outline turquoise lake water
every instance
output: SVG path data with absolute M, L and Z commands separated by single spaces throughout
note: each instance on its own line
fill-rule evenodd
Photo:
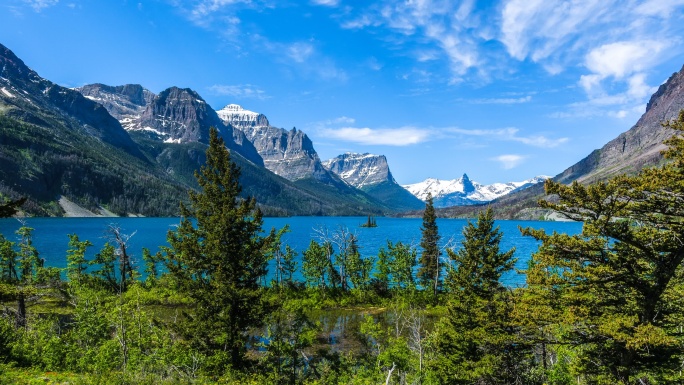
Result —
M 76 233 L 81 240 L 89 240 L 95 245 L 88 250 L 87 258 L 91 260 L 107 240 L 106 230 L 111 223 L 118 226 L 124 234 L 132 235 L 129 242 L 129 250 L 138 266 L 142 266 L 141 255 L 144 246 L 154 253 L 159 250 L 159 246 L 168 246 L 166 240 L 167 232 L 174 229 L 179 222 L 179 218 L 25 218 L 26 225 L 35 229 L 34 234 L 34 244 L 47 266 L 65 267 L 68 244 L 68 234 Z M 421 218 L 377 218 L 377 228 L 362 228 L 358 226 L 366 221 L 366 217 L 289 217 L 287 218 L 264 218 L 264 230 L 268 231 L 273 227 L 278 229 L 288 224 L 291 231 L 283 237 L 284 244 L 288 244 L 301 255 L 315 236 L 315 229 L 327 229 L 330 233 L 343 226 L 355 233 L 363 256 L 376 256 L 379 249 L 386 246 L 387 240 L 419 246 L 421 234 L 420 229 L 422 222 Z M 515 246 L 518 260 L 516 268 L 524 270 L 530 257 L 538 248 L 538 243 L 530 237 L 523 237 L 520 233 L 519 226 L 571 234 L 580 233 L 582 224 L 573 222 L 515 221 L 496 221 L 503 234 L 501 246 L 502 252 Z M 458 248 L 462 239 L 462 231 L 468 220 L 463 219 L 438 219 L 437 223 L 443 248 L 448 243 Z M 10 240 L 16 240 L 15 232 L 21 225 L 18 219 L 0 219 L 0 233 Z M 511 273 L 503 277 L 501 281 L 510 286 L 524 285 L 524 275 Z

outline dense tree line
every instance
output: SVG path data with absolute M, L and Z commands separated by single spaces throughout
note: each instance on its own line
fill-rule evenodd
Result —
M 32 243 L 32 230 L 24 225 L 16 234 L 16 242 L 0 235 L 0 379 L 15 383 L 50 374 L 70 382 L 93 383 L 457 384 L 669 384 L 682 382 L 684 310 L 684 204 L 684 139 L 680 134 L 667 141 L 666 165 L 588 186 L 546 183 L 546 191 L 559 197 L 541 204 L 583 224 L 582 234 L 567 235 L 522 228 L 522 232 L 542 242 L 526 270 L 527 286 L 519 288 L 504 287 L 499 280 L 515 263 L 514 250 L 500 250 L 501 235 L 490 210 L 484 210 L 464 228 L 461 246 L 443 251 L 435 246 L 440 236 L 429 200 L 423 217 L 421 249 L 390 241 L 374 256 L 360 256 L 355 233 L 345 228 L 317 230 L 298 267 L 294 251 L 280 241 L 287 228 L 262 231 L 262 215 L 254 200 L 240 198 L 239 171 L 219 137 L 212 132 L 206 163 L 196 175 L 200 190 L 190 194 L 189 206 L 181 205 L 182 223 L 167 235 L 170 246 L 155 255 L 144 249 L 140 262 L 127 250 L 127 236 L 115 227 L 109 229 L 109 242 L 90 261 L 84 256 L 92 244 L 71 234 L 65 270 L 46 267 Z M 321 320 L 342 308 L 360 317 L 346 336 L 352 345 L 343 350 L 325 340 Z M 684 112 L 666 126 L 684 132 Z M 272 281 L 266 283 L 267 261 L 273 261 Z M 144 278 L 138 273 L 141 261 L 145 268 Z M 292 278 L 301 271 L 302 282 Z

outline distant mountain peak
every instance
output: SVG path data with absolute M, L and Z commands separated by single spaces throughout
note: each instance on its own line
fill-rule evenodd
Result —
M 422 202 L 396 183 L 391 173 L 385 156 L 366 153 L 347 152 L 336 157 L 323 162 L 323 166 L 349 184 L 364 191 L 390 206 L 400 210 L 416 210 L 425 207 Z
M 466 173 L 464 173 L 460 180 L 463 187 L 463 193 L 468 194 L 473 192 L 477 189 L 473 183 L 469 178 Z
M 348 183 L 358 188 L 374 185 L 385 182 L 390 182 L 395 183 L 388 166 L 386 157 L 383 155 L 377 155 L 366 153 L 361 154 L 359 153 L 347 152 L 343 154 L 323 162 L 323 166 L 339 176 Z
M 454 180 L 441 180 L 434 178 L 429 178 L 419 183 L 403 186 L 416 197 L 424 201 L 427 199 L 427 195 L 431 194 L 434 200 L 435 207 L 442 207 L 477 204 L 489 202 L 495 199 L 508 194 L 512 192 L 527 188 L 535 184 L 540 183 L 549 178 L 546 176 L 539 176 L 520 182 L 496 183 L 488 185 L 483 185 L 473 181 L 464 173 L 462 177 Z

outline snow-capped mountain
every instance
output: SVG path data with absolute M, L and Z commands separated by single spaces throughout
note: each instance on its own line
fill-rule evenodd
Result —
M 377 184 L 384 182 L 391 182 L 396 183 L 390 172 L 385 155 L 375 155 L 366 153 L 362 154 L 348 152 L 334 158 L 324 161 L 322 166 L 338 175 L 345 181 L 355 187 L 360 188 Z
M 426 201 L 428 193 L 432 194 L 435 207 L 445 207 L 463 205 L 468 205 L 486 203 L 515 191 L 521 190 L 535 184 L 544 182 L 549 176 L 539 176 L 520 182 L 496 183 L 488 185 L 484 185 L 470 180 L 465 173 L 461 178 L 450 180 L 441 180 L 429 178 L 422 182 L 402 186 L 422 201 Z
M 236 104 L 228 104 L 223 109 L 216 111 L 222 121 L 244 131 L 250 128 L 263 127 L 269 127 L 270 125 L 268 120 L 264 114 L 259 113 L 247 110 Z
M 362 154 L 348 152 L 322 163 L 324 167 L 337 175 L 347 183 L 362 190 L 372 196 L 399 210 L 416 210 L 424 207 L 423 202 L 413 196 L 396 182 L 391 174 L 387 160 L 384 155 Z

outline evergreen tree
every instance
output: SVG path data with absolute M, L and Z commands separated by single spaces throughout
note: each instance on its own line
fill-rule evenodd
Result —
M 374 276 L 383 291 L 391 289 L 401 289 L 414 288 L 415 284 L 413 276 L 413 270 L 417 262 L 417 252 L 414 248 L 401 242 L 394 244 L 388 240 L 386 250 L 384 247 L 379 250 L 377 263 Z
M 667 127 L 677 130 L 679 134 L 666 141 L 670 148 L 664 154 L 671 161 L 660 168 L 647 169 L 634 176 L 619 176 L 605 182 L 584 186 L 577 183 L 568 186 L 549 180 L 545 186 L 548 194 L 557 194 L 558 202 L 540 201 L 542 207 L 553 209 L 568 218 L 584 222 L 582 233 L 577 235 L 547 234 L 543 231 L 528 229 L 524 232 L 543 242 L 533 259 L 536 290 L 540 299 L 556 296 L 559 313 L 554 325 L 566 331 L 560 337 L 560 343 L 578 347 L 578 370 L 584 374 L 589 382 L 633 384 L 638 383 L 672 383 L 681 381 L 681 324 L 682 304 L 678 299 L 684 286 L 684 205 L 684 139 L 684 110 L 677 120 L 667 123 Z
M 447 308 L 449 314 L 441 321 L 436 343 L 439 356 L 435 366 L 442 383 L 481 384 L 499 384 L 532 383 L 528 380 L 522 381 L 525 370 L 525 364 L 530 362 L 531 351 L 522 344 L 512 314 L 514 297 L 500 282 L 501 275 L 512 269 L 515 262 L 514 249 L 502 253 L 499 247 L 502 235 L 494 225 L 493 212 L 489 209 L 479 213 L 476 225 L 469 221 L 463 232 L 462 246 L 458 251 L 446 250 L 453 265 L 445 281 L 451 292 Z
M 74 234 L 69 234 L 69 247 L 66 258 L 67 262 L 66 275 L 72 285 L 81 285 L 87 269 L 88 262 L 85 258 L 87 248 L 93 245 L 90 241 L 80 241 L 78 235 Z
M 169 232 L 168 239 L 171 247 L 167 249 L 165 265 L 180 291 L 192 299 L 195 305 L 193 313 L 185 316 L 181 332 L 199 351 L 211 356 L 210 370 L 222 370 L 226 365 L 235 369 L 243 369 L 246 363 L 245 353 L 248 340 L 247 329 L 261 327 L 269 310 L 259 283 L 266 273 L 267 261 L 265 249 L 271 240 L 260 235 L 262 228 L 262 216 L 253 198 L 245 199 L 240 198 L 239 169 L 231 160 L 230 154 L 216 130 L 211 129 L 206 163 L 195 175 L 202 191 L 189 193 L 191 208 L 181 204 L 182 220 L 176 231 Z M 196 226 L 191 219 L 196 218 Z
M 326 247 L 330 247 L 329 243 L 322 245 L 312 239 L 309 246 L 303 253 L 302 264 L 302 274 L 308 287 L 323 288 L 327 287 L 326 273 L 328 270 L 328 259 L 326 256 Z M 332 273 L 336 270 L 332 269 Z
M 439 264 L 439 260 L 441 253 L 438 244 L 440 238 L 436 221 L 436 215 L 432 196 L 429 192 L 426 202 L 426 206 L 423 215 L 423 223 L 421 228 L 422 236 L 420 245 L 422 249 L 420 260 L 420 265 L 417 275 L 424 288 L 431 288 L 435 296 L 439 288 L 441 279 L 440 274 L 441 267 Z
M 453 266 L 447 273 L 446 283 L 450 290 L 458 295 L 462 292 L 471 295 L 476 295 L 488 300 L 503 289 L 500 279 L 503 273 L 512 269 L 517 259 L 513 258 L 515 250 L 514 248 L 506 252 L 500 252 L 500 243 L 503 235 L 498 227 L 494 227 L 493 211 L 489 207 L 483 212 L 479 212 L 476 225 L 470 220 L 463 231 L 462 247 L 456 252 L 450 249 L 446 250 Z

